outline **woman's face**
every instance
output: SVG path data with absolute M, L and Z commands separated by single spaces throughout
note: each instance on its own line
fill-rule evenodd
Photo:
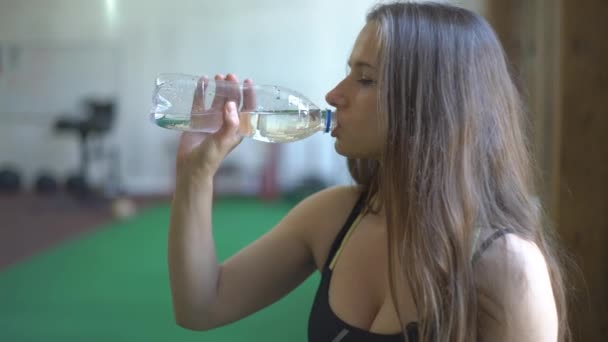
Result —
M 377 59 L 378 45 L 376 34 L 376 24 L 368 23 L 359 34 L 348 62 L 350 71 L 348 75 L 326 95 L 326 101 L 336 108 L 337 126 L 331 133 L 336 139 L 335 148 L 338 153 L 351 158 L 378 159 L 385 140 L 380 133 L 377 109 L 377 97 L 378 63 Z

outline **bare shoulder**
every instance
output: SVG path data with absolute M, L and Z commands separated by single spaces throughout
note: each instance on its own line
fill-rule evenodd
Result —
M 500 341 L 505 340 L 538 341 L 557 341 L 557 312 L 549 272 L 545 258 L 539 247 L 533 242 L 527 240 L 515 234 L 507 234 L 495 241 L 482 255 L 475 266 L 475 270 L 479 305 L 479 332 L 482 340 Z
M 315 193 L 304 199 L 289 212 L 288 216 L 297 217 L 297 219 L 305 219 L 302 223 L 307 227 L 306 232 L 314 232 L 316 229 L 310 225 L 315 223 L 315 226 L 325 226 L 330 225 L 346 211 L 349 211 L 355 203 L 360 193 L 359 187 L 353 186 L 334 186 Z
M 339 185 L 327 188 L 317 192 L 304 199 L 299 205 L 309 206 L 312 205 L 328 205 L 332 207 L 344 205 L 348 207 L 348 203 L 344 203 L 344 201 L 352 201 L 353 205 L 361 192 L 358 186 Z
M 335 186 L 318 192 L 306 198 L 293 209 L 290 213 L 294 221 L 298 221 L 299 232 L 310 248 L 314 258 L 318 269 L 322 268 L 327 253 L 334 238 L 344 223 L 355 204 L 361 193 L 360 187 L 355 186 Z
M 541 280 L 549 281 L 549 277 L 547 265 L 543 254 L 536 244 L 521 237 L 515 234 L 505 234 L 502 238 L 496 239 L 488 249 L 481 256 L 475 266 L 477 278 L 480 284 L 490 288 L 499 289 L 516 288 L 521 289 L 536 285 Z

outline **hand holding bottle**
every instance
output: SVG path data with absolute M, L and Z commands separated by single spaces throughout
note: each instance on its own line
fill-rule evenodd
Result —
M 226 155 L 240 143 L 242 136 L 239 132 L 239 127 L 243 126 L 239 119 L 237 104 L 241 104 L 241 93 L 237 77 L 231 73 L 226 76 L 216 75 L 215 80 L 222 84 L 222 96 L 214 96 L 209 107 L 205 102 L 205 91 L 210 81 L 205 77 L 199 77 L 191 106 L 191 118 L 193 125 L 203 124 L 197 121 L 205 121 L 208 125 L 210 120 L 214 120 L 213 125 L 220 128 L 213 133 L 186 131 L 181 134 L 176 158 L 177 180 L 189 182 L 190 177 L 208 177 L 213 175 Z M 240 111 L 247 111 L 247 108 L 255 107 L 255 95 L 251 86 L 242 92 L 243 105 Z M 249 85 L 253 83 L 249 80 L 245 80 L 244 84 Z

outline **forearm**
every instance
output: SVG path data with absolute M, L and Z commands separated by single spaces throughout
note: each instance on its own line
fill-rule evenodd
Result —
M 204 177 L 199 184 L 178 185 L 173 198 L 169 233 L 168 258 L 171 288 L 176 321 L 181 325 L 195 326 L 197 320 L 204 320 L 216 298 L 220 269 L 218 264 L 212 230 L 212 221 L 211 217 L 213 192 L 212 177 Z

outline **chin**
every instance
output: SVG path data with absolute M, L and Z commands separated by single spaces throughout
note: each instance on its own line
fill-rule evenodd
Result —
M 336 138 L 334 145 L 335 151 L 339 154 L 346 157 L 349 157 L 348 153 L 346 153 L 346 152 L 343 145 L 338 138 L 337 140 Z
M 366 153 L 362 153 L 362 151 L 358 150 L 352 146 L 349 146 L 345 144 L 338 139 L 336 139 L 334 146 L 337 153 L 347 158 L 358 159 L 368 159 L 369 157 Z

